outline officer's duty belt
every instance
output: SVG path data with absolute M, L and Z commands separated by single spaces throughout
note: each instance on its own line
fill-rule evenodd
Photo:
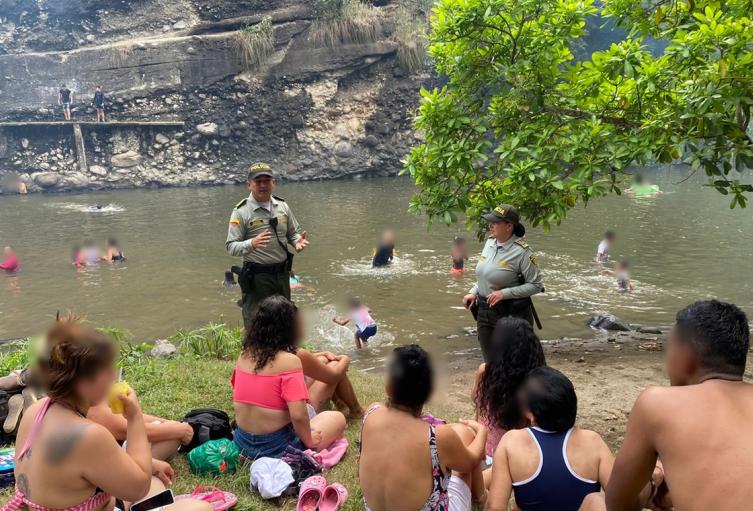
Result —
M 251 274 L 275 274 L 284 273 L 288 272 L 288 265 L 287 260 L 283 262 L 274 264 L 261 264 L 252 262 L 248 262 L 244 263 L 244 270 L 248 271 Z

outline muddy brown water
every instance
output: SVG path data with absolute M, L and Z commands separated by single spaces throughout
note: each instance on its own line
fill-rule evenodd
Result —
M 248 193 L 240 186 L 123 191 L 0 197 L 0 245 L 14 245 L 21 259 L 22 272 L 14 276 L 0 275 L 0 338 L 12 338 L 39 333 L 58 310 L 74 310 L 97 324 L 123 327 L 142 339 L 170 336 L 177 328 L 191 328 L 216 320 L 239 323 L 238 291 L 222 288 L 223 271 L 236 262 L 224 250 L 227 222 L 232 206 Z M 573 211 L 562 225 L 549 233 L 530 228 L 528 239 L 537 252 L 547 291 L 534 300 L 544 323 L 543 338 L 589 336 L 585 322 L 592 313 L 608 311 L 632 323 L 669 325 L 677 309 L 694 300 L 714 297 L 734 302 L 753 313 L 753 264 L 753 210 L 729 210 L 728 199 L 701 185 L 698 178 L 679 183 L 686 176 L 684 169 L 666 169 L 654 178 L 667 193 L 654 198 L 608 197 Z M 476 341 L 463 330 L 473 324 L 468 313 L 460 307 L 460 299 L 475 279 L 473 270 L 481 245 L 474 240 L 470 244 L 471 260 L 467 274 L 458 279 L 449 275 L 451 239 L 458 234 L 473 238 L 462 226 L 435 225 L 428 230 L 426 219 L 406 211 L 414 185 L 406 178 L 279 184 L 277 194 L 285 197 L 310 235 L 311 247 L 295 258 L 295 269 L 306 287 L 293 295 L 309 312 L 310 337 L 335 350 L 352 351 L 351 331 L 330 322 L 347 295 L 357 294 L 373 309 L 380 330 L 371 347 L 356 357 L 364 369 L 378 364 L 391 345 L 413 342 L 447 353 L 477 357 Z M 625 294 L 617 292 L 613 278 L 600 272 L 593 261 L 596 246 L 607 227 L 619 231 L 612 257 L 630 259 L 636 291 Z M 101 243 L 109 236 L 117 237 L 128 259 L 124 264 L 96 266 L 77 271 L 70 263 L 71 246 L 89 238 Z M 398 260 L 390 269 L 370 269 L 371 251 L 385 226 L 397 231 Z

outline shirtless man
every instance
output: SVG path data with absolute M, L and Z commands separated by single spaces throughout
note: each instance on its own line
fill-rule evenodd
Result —
M 742 382 L 749 345 L 749 328 L 746 315 L 734 305 L 711 300 L 694 303 L 679 312 L 668 342 L 666 365 L 672 387 L 648 388 L 638 398 L 631 412 L 624 443 L 616 459 L 606 493 L 606 508 L 610 511 L 636 511 L 644 508 L 638 494 L 651 476 L 657 457 L 663 462 L 666 485 L 659 486 L 653 509 L 672 509 L 680 511 L 737 510 L 750 509 L 753 498 L 753 486 L 748 483 L 748 477 L 753 471 L 753 435 L 748 434 L 753 423 L 753 385 Z M 583 510 L 598 510 L 595 496 Z

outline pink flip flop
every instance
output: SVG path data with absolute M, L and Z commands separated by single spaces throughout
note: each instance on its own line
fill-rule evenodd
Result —
M 296 511 L 316 511 L 319 506 L 323 496 L 323 492 L 327 486 L 327 482 L 325 478 L 321 476 L 311 476 L 302 483 L 300 488 Z
M 212 505 L 214 511 L 224 511 L 233 507 L 237 504 L 238 500 L 237 496 L 229 492 L 226 492 L 212 486 L 201 486 L 195 489 L 193 493 L 185 495 L 180 495 L 175 497 L 175 501 L 187 500 L 191 499 L 203 501 Z
M 323 493 L 321 502 L 319 506 L 319 511 L 338 511 L 348 498 L 349 494 L 347 489 L 341 483 L 333 483 L 325 488 Z

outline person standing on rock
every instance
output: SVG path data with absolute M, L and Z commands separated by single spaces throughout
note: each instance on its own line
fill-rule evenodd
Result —
M 520 222 L 520 218 L 516 209 L 510 205 L 502 204 L 483 217 L 489 224 L 490 236 L 485 245 L 476 268 L 477 281 L 463 299 L 464 306 L 472 311 L 477 322 L 478 336 L 484 360 L 488 361 L 490 357 L 490 344 L 494 328 L 499 318 L 511 316 L 521 318 L 533 325 L 535 318 L 537 325 L 541 328 L 530 297 L 545 290 L 533 252 L 524 239 L 526 229 Z
M 96 110 L 97 118 L 97 122 L 105 122 L 104 103 L 105 105 L 105 96 L 102 90 L 101 85 L 97 85 L 96 90 L 93 97 L 92 103 Z
M 71 104 L 74 99 L 74 92 L 64 83 L 59 91 L 59 95 L 58 100 L 59 104 L 63 106 L 64 119 L 70 121 L 71 119 Z
M 265 163 L 254 163 L 249 170 L 247 184 L 251 194 L 237 204 L 230 217 L 226 245 L 226 249 L 231 256 L 243 257 L 243 268 L 233 267 L 233 271 L 238 274 L 242 293 L 241 304 L 244 322 L 247 329 L 253 312 L 261 301 L 270 296 L 281 295 L 289 299 L 291 295 L 289 279 L 294 255 L 289 251 L 289 245 L 293 246 L 296 252 L 300 252 L 308 246 L 307 234 L 301 227 L 288 204 L 282 199 L 272 195 L 276 182 L 272 167 Z

